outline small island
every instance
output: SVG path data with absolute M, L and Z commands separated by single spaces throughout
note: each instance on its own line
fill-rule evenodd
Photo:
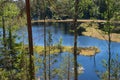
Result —
M 64 52 L 74 53 L 73 52 L 73 46 L 60 46 L 62 47 L 52 46 L 51 45 L 50 50 L 49 52 L 49 47 L 48 46 L 46 47 L 47 51 L 47 55 L 48 55 L 50 51 L 50 54 L 58 54 Z M 78 55 L 89 56 L 93 56 L 100 52 L 100 50 L 96 47 L 92 46 L 94 47 L 78 47 L 78 53 L 77 51 Z M 44 51 L 44 47 L 42 46 L 34 46 L 35 52 L 41 54 L 39 55 L 43 55 Z

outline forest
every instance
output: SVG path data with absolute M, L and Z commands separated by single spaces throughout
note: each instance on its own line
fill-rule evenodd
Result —
M 0 0 L 0 80 L 120 80 L 120 0 Z

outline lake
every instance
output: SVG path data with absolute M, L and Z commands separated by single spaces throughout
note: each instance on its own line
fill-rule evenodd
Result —
M 84 69 L 84 73 L 82 73 L 82 74 L 78 76 L 80 80 L 100 80 L 96 74 L 95 72 L 96 70 L 103 71 L 104 71 L 104 69 L 101 62 L 104 59 L 106 59 L 107 61 L 108 55 L 107 45 L 108 41 L 102 40 L 95 38 L 84 36 L 79 35 L 78 38 L 78 46 L 83 47 L 95 46 L 99 48 L 100 49 L 100 53 L 96 54 L 95 59 L 94 61 L 94 57 L 89 57 L 78 55 L 78 63 L 79 63 L 83 66 L 85 70 Z M 50 30 L 52 34 L 53 42 L 54 44 L 58 42 L 60 38 L 61 37 L 63 41 L 63 45 L 68 46 L 73 46 L 74 42 L 74 35 L 71 33 L 69 31 L 67 27 L 69 26 L 65 25 L 67 26 L 64 26 L 60 24 L 58 25 L 50 25 L 46 27 L 47 31 Z M 43 32 L 44 34 L 43 30 L 44 31 L 43 25 L 34 25 L 32 26 L 33 34 L 33 39 L 34 45 L 41 45 L 43 46 L 44 45 Z M 120 54 L 119 50 L 120 48 L 120 43 L 114 42 L 111 43 L 111 48 L 112 56 L 115 56 L 116 53 Z M 25 37 L 25 40 L 21 39 L 22 42 L 23 40 L 26 44 L 28 41 L 26 40 L 27 36 L 27 28 L 23 27 L 19 32 L 19 35 Z M 69 54 L 67 53 L 63 53 L 60 55 L 65 56 L 65 54 Z M 37 76 L 41 75 L 40 74 L 38 71 Z M 58 61 L 60 57 L 58 55 Z M 59 60 L 58 63 L 60 63 Z M 57 63 L 56 67 L 58 65 Z M 23 34 L 24 32 L 24 36 Z

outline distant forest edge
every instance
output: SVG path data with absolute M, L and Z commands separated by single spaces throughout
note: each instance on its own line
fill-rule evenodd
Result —
M 74 15 L 74 0 L 45 0 L 45 3 L 44 5 L 42 0 L 35 0 L 33 1 L 31 0 L 31 11 L 32 19 L 36 20 L 43 19 L 45 15 L 46 19 L 58 19 L 56 20 L 72 19 Z M 108 15 L 105 15 L 108 8 L 108 6 L 106 2 L 104 1 L 106 0 L 81 0 L 78 5 L 78 19 L 95 19 L 106 20 L 107 16 Z M 120 2 L 117 0 L 110 0 L 110 16 L 111 19 L 119 20 L 120 16 L 119 18 L 120 14 L 119 14 L 120 12 L 120 6 L 119 8 Z M 45 8 L 44 6 L 45 5 Z

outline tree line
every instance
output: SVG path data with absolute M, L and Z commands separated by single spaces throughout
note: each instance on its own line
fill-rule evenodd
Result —
M 31 10 L 32 18 L 35 19 L 35 18 L 39 19 L 43 19 L 43 16 L 41 15 L 46 14 L 46 17 L 49 19 L 72 19 L 74 15 L 73 16 L 74 12 L 74 2 L 76 1 L 72 0 L 45 0 L 46 5 L 45 6 L 46 10 L 45 8 L 45 12 L 44 13 L 44 8 L 43 1 L 41 0 L 33 0 L 35 1 L 31 1 Z M 78 19 L 101 19 L 105 20 L 107 18 L 105 17 L 106 13 L 107 9 L 108 9 L 108 4 L 107 6 L 106 0 L 80 0 L 79 4 L 78 5 Z M 119 0 L 111 0 L 109 1 L 111 4 L 109 6 L 111 10 L 110 11 L 115 13 L 112 15 L 110 15 L 110 18 L 114 18 L 112 17 L 119 15 L 120 7 L 119 8 L 120 2 Z

